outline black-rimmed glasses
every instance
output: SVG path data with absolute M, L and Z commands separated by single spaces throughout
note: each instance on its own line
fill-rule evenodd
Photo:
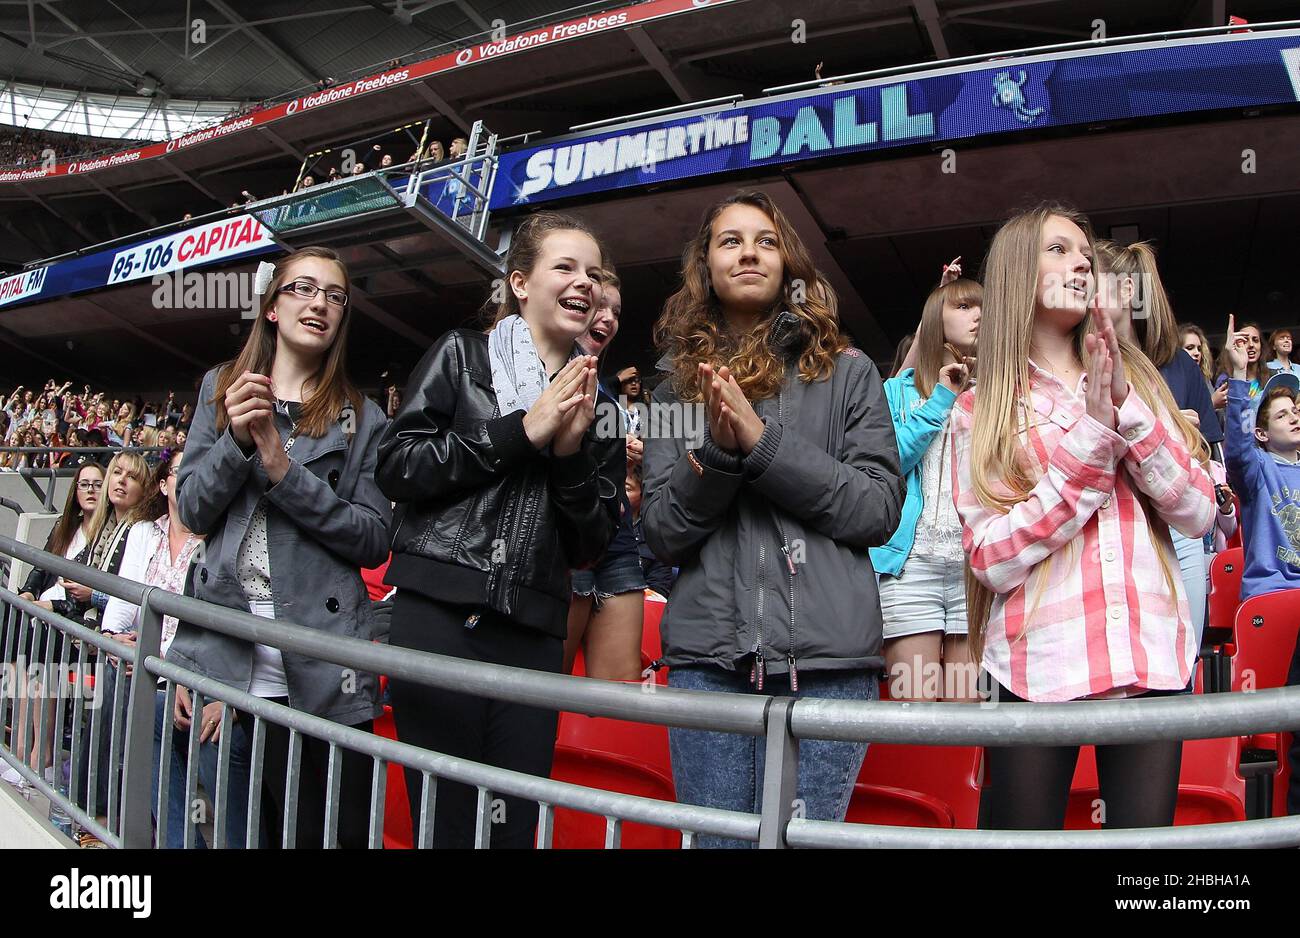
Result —
M 347 293 L 342 291 L 325 289 L 308 281 L 299 280 L 281 287 L 279 292 L 286 293 L 292 293 L 303 299 L 314 299 L 319 293 L 324 292 L 327 303 L 344 309 L 347 305 L 349 298 Z

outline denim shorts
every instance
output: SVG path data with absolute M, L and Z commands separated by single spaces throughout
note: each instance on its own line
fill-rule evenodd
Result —
M 597 604 L 611 596 L 644 590 L 646 583 L 637 552 L 628 553 L 606 554 L 594 570 L 572 570 L 572 592 L 577 595 L 588 596 L 595 594 Z
M 940 632 L 946 635 L 967 635 L 968 627 L 963 564 L 913 556 L 907 560 L 899 576 L 881 575 L 879 595 L 883 620 L 883 635 L 886 640 L 929 632 Z

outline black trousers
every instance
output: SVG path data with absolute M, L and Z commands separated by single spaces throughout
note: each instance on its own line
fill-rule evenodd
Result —
M 985 747 L 985 780 L 981 796 L 979 825 L 982 830 L 1061 830 L 1064 825 L 1070 789 L 1080 746 Z M 1138 744 L 1096 746 L 1096 756 L 1103 827 L 1116 829 L 1171 826 L 1173 822 L 1181 763 L 1182 740 L 1172 740 Z M 998 685 L 998 702 L 1022 704 L 1027 702 Z M 1151 691 L 1139 696 L 1173 696 L 1181 691 Z
M 541 777 L 550 776 L 558 718 L 558 712 L 438 689 L 398 679 L 389 679 L 397 735 L 401 741 L 449 755 Z M 400 588 L 394 602 L 390 644 L 459 658 L 558 673 L 563 665 L 563 640 L 521 625 L 493 611 L 442 603 Z M 437 848 L 472 848 L 476 825 L 477 788 L 441 779 L 437 782 L 432 843 Z M 531 848 L 534 844 L 538 805 L 532 801 L 494 794 L 490 833 L 491 848 Z M 415 835 L 419 832 L 422 773 L 408 769 L 407 784 Z M 481 615 L 472 628 L 466 624 L 473 613 Z
M 325 805 L 328 786 L 329 743 L 302 735 L 295 843 L 299 849 L 323 848 L 325 828 Z M 367 754 L 340 748 L 339 816 L 336 842 L 340 848 L 363 849 L 368 846 L 370 796 L 373 761 Z M 283 845 L 283 826 L 286 815 L 286 783 L 288 775 L 289 729 L 264 720 L 265 740 L 262 783 L 262 816 L 268 848 L 277 849 Z M 367 732 L 373 732 L 373 720 L 354 725 Z M 269 698 L 275 702 L 287 704 L 287 698 Z M 250 719 L 249 732 L 251 737 L 251 717 L 241 715 L 241 719 Z

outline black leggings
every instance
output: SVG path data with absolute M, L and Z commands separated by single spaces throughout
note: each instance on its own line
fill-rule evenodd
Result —
M 1074 746 L 985 747 L 985 779 L 980 802 L 979 828 L 994 830 L 1061 830 L 1064 825 L 1070 789 L 1080 747 Z M 1171 826 L 1173 822 L 1181 763 L 1182 740 L 1170 740 L 1150 743 L 1096 746 L 1096 757 L 1103 827 L 1116 829 Z M 998 686 L 999 702 L 1026 703 L 1005 688 Z M 1183 691 L 1154 691 L 1140 696 L 1164 696 L 1177 694 Z
M 440 689 L 391 677 L 389 683 L 398 740 L 449 755 L 546 778 L 550 776 L 558 718 L 557 712 Z M 558 673 L 563 665 L 563 640 L 517 623 L 492 611 L 443 603 L 399 588 L 394 602 L 390 640 L 392 645 L 465 659 Z M 437 782 L 432 843 L 435 848 L 472 848 L 476 825 L 477 788 L 441 779 Z M 536 802 L 493 794 L 502 800 L 492 808 L 489 846 L 496 848 L 532 848 L 538 812 Z M 406 774 L 414 832 L 418 839 L 422 773 L 409 769 Z M 473 628 L 466 627 L 467 619 L 476 611 L 480 616 Z
M 323 847 L 328 779 L 329 745 L 326 741 L 303 735 L 300 761 L 295 844 L 299 849 L 319 849 Z M 373 761 L 369 755 L 340 747 L 340 784 L 338 806 L 337 845 L 343 849 L 364 849 L 368 846 L 370 797 Z M 262 816 L 267 846 L 275 850 L 282 846 L 288 772 L 289 728 L 264 720 L 265 740 L 262 783 Z M 373 720 L 354 725 L 365 732 L 373 732 Z M 248 722 L 248 733 L 252 733 L 252 717 L 242 716 Z M 267 698 L 287 706 L 287 698 Z

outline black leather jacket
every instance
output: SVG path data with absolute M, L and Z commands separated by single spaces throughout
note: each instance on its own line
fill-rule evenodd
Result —
M 376 481 L 383 492 L 397 503 L 393 556 L 386 582 L 447 602 L 490 608 L 524 624 L 564 638 L 570 594 L 569 570 L 592 566 L 602 556 L 617 527 L 625 468 L 624 438 L 598 439 L 594 420 L 577 454 L 558 458 L 535 449 L 523 430 L 523 411 L 500 415 L 493 390 L 486 333 L 455 329 L 442 337 L 425 355 L 410 378 L 401 409 L 380 440 Z

